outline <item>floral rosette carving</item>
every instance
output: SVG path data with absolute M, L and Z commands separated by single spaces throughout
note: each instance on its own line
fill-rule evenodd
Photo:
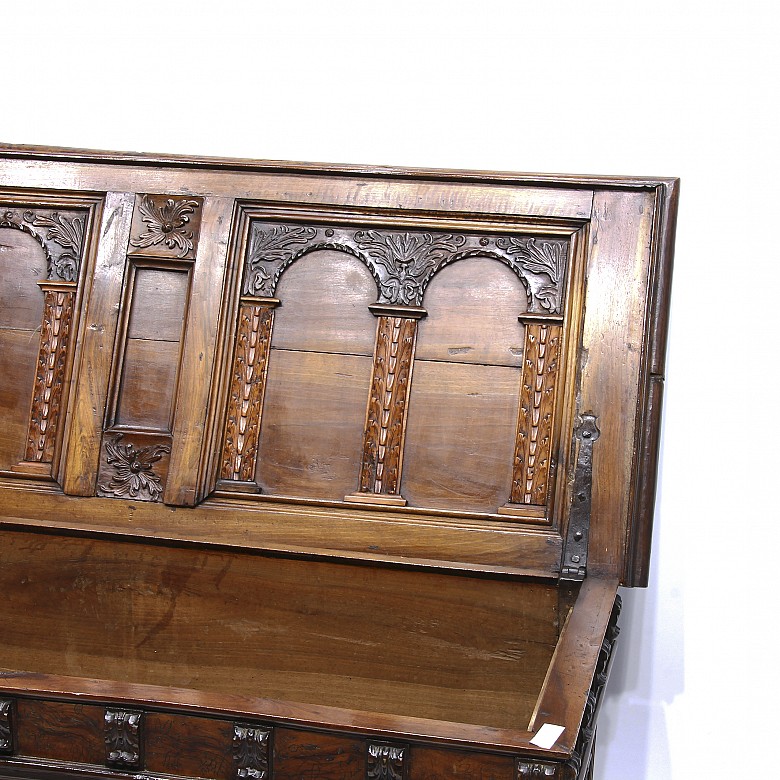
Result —
M 106 442 L 105 447 L 107 465 L 112 467 L 114 472 L 109 483 L 99 485 L 100 489 L 108 494 L 120 497 L 125 496 L 136 497 L 144 493 L 153 501 L 158 501 L 162 495 L 163 489 L 160 477 L 152 467 L 166 454 L 170 453 L 170 447 L 163 444 L 157 444 L 138 449 L 131 443 L 121 444 L 123 434 L 115 434 L 112 440 Z
M 144 231 L 130 241 L 130 245 L 144 250 L 161 245 L 177 252 L 179 258 L 184 258 L 194 250 L 195 233 L 190 227 L 190 220 L 201 203 L 193 199 L 168 197 L 159 202 L 150 195 L 144 195 L 139 206 L 140 218 L 145 226 Z

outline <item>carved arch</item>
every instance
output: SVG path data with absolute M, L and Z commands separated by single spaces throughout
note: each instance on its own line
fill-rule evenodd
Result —
M 312 251 L 321 250 L 343 251 L 360 260 L 369 270 L 377 285 L 378 304 L 420 307 L 428 284 L 441 268 L 463 259 L 481 256 L 497 260 L 508 266 L 520 279 L 526 290 L 529 311 L 535 313 L 562 314 L 568 247 L 565 240 L 527 237 L 434 232 L 422 230 L 372 229 L 253 221 L 244 266 L 243 296 L 273 297 L 281 275 L 291 264 Z

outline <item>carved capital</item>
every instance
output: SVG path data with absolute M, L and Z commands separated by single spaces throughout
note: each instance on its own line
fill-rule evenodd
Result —
M 270 770 L 270 752 L 271 730 L 244 724 L 234 724 L 233 737 L 233 754 L 236 771 L 235 777 L 239 780 L 267 780 L 271 777 Z
M 142 712 L 107 709 L 105 713 L 105 732 L 104 739 L 106 747 L 106 764 L 113 767 L 120 768 L 137 769 L 141 768 L 141 729 L 143 717 Z
M 367 780 L 404 780 L 407 774 L 406 765 L 407 748 L 402 746 L 378 743 L 369 743 L 367 751 L 367 765 L 366 776 Z
M 13 727 L 13 700 L 9 699 L 0 699 L 0 754 L 7 755 L 12 754 L 14 750 Z

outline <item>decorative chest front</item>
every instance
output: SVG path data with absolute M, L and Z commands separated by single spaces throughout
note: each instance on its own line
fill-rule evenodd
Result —
M 0 777 L 173 777 L 364 780 L 584 778 L 592 771 L 594 729 L 618 634 L 619 585 L 643 586 L 647 579 L 677 183 L 674 179 L 617 179 L 302 165 L 8 147 L 0 150 L 0 545 L 4 637 L 0 665 Z

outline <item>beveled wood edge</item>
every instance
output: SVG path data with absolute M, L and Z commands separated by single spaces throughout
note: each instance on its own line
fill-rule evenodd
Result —
M 277 557 L 304 558 L 350 564 L 364 563 L 480 575 L 505 575 L 514 578 L 555 579 L 559 577 L 562 540 L 558 532 L 536 527 L 519 529 L 516 523 L 498 523 L 479 529 L 470 523 L 393 515 L 358 505 L 339 511 L 326 507 L 262 503 L 248 509 L 245 501 L 206 502 L 194 508 L 181 508 L 129 499 L 92 498 L 85 504 L 83 498 L 67 496 L 50 488 L 47 492 L 26 485 L 20 480 L 0 478 L 0 529 L 111 540 L 158 546 L 179 546 Z M 333 534 L 339 532 L 341 544 L 323 544 L 317 528 L 325 522 Z M 382 551 L 380 533 L 390 527 L 394 529 L 395 551 Z M 34 510 L 29 508 L 27 495 L 31 491 L 38 495 Z M 231 527 L 230 517 L 241 517 L 241 531 Z M 304 543 L 293 534 L 307 535 Z
M 621 584 L 632 587 L 644 587 L 648 585 L 660 442 L 660 431 L 669 318 L 671 287 L 679 197 L 679 178 L 657 187 L 656 221 L 652 249 L 652 273 L 649 290 L 647 339 L 643 352 L 643 379 L 639 399 L 634 471 L 636 488 L 634 492 L 631 518 L 627 529 L 626 548 Z
M 270 173 L 295 173 L 330 174 L 338 176 L 358 176 L 424 179 L 457 182 L 517 184 L 530 186 L 591 187 L 626 189 L 654 189 L 661 185 L 671 185 L 678 180 L 672 177 L 524 173 L 518 172 L 327 163 L 303 162 L 210 156 L 128 152 L 36 145 L 14 144 L 0 142 L 0 158 L 15 159 L 36 159 L 69 162 L 86 162 L 149 166 L 156 166 Z
M 522 729 L 514 730 L 317 705 L 257 697 L 201 691 L 190 689 L 102 680 L 0 669 L 0 696 L 123 707 L 193 716 L 239 719 L 322 732 L 336 732 L 378 737 L 384 740 L 401 740 L 411 742 L 432 742 L 437 744 L 502 752 L 520 751 L 550 759 L 566 759 L 570 753 L 557 747 L 545 750 L 531 744 L 533 733 Z
M 555 745 L 569 755 L 574 749 L 597 664 L 612 612 L 619 582 L 614 578 L 587 577 L 581 587 L 574 605 L 565 622 L 558 641 L 529 726 L 530 731 L 536 732 L 545 722 L 566 727 Z

